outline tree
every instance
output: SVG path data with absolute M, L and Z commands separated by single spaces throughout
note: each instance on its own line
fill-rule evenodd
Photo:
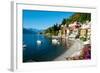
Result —
M 70 20 L 71 24 L 72 23 L 76 21 L 78 21 L 82 23 L 86 22 L 87 20 L 90 21 L 91 21 L 91 14 L 89 13 L 76 13 L 70 17 L 71 22 Z
M 63 19 L 61 24 L 64 25 L 65 25 L 67 21 L 66 20 L 65 18 Z
M 89 13 L 74 13 L 73 15 L 68 18 L 64 18 L 62 21 L 62 22 L 59 26 L 57 23 L 53 25 L 53 26 L 48 28 L 48 29 L 45 30 L 45 33 L 50 33 L 52 35 L 57 35 L 59 30 L 60 30 L 61 25 L 66 25 L 67 28 L 71 22 L 72 23 L 76 21 L 83 23 L 87 21 L 87 20 L 90 21 L 91 21 L 91 14 Z

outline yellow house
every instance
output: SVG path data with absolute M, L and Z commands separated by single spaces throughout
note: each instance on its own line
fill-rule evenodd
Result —
M 80 29 L 79 35 L 80 33 L 80 39 L 82 37 L 86 38 L 87 33 L 87 29 Z
M 80 29 L 80 33 L 79 31 L 80 38 L 86 38 L 84 39 L 89 40 L 91 35 L 91 24 L 92 23 L 88 22 L 84 24 L 83 23 Z

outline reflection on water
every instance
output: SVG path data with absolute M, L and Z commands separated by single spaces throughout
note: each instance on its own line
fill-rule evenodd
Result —
M 59 39 L 60 44 L 55 44 L 57 45 L 53 44 L 55 45 L 52 44 L 52 39 L 45 36 L 41 34 L 36 35 L 38 34 L 24 34 L 23 37 L 23 44 L 24 44 L 27 46 L 23 48 L 23 62 L 35 62 L 33 61 L 37 62 L 46 61 L 50 61 L 54 60 L 54 59 L 62 54 L 67 50 L 67 45 L 68 47 L 67 43 L 68 45 L 67 40 L 63 39 Z M 41 40 L 41 44 L 39 45 L 37 44 L 37 40 Z

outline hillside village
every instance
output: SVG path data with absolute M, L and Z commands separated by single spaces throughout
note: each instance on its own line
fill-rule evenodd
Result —
M 51 36 L 52 38 L 52 40 L 53 38 L 55 42 L 59 40 L 56 39 L 61 38 L 59 39 L 63 39 L 67 40 L 65 39 L 70 40 L 78 40 L 82 42 L 83 44 L 82 43 L 83 47 L 79 49 L 82 49 L 75 52 L 71 55 L 69 57 L 65 57 L 67 61 L 68 60 L 77 60 L 86 59 L 90 59 L 91 57 L 91 38 L 90 40 L 91 34 L 91 19 L 90 15 L 86 14 L 85 16 L 84 14 L 81 16 L 77 16 L 80 14 L 77 14 L 71 17 L 71 19 L 72 19 L 68 25 L 67 21 L 68 23 L 67 19 L 65 23 L 64 20 L 60 26 L 57 26 L 59 27 L 55 26 L 54 24 L 54 27 L 56 27 L 58 28 L 55 28 L 52 32 L 53 26 L 51 29 L 50 27 L 49 29 L 46 33 L 47 36 Z M 73 19 L 74 17 L 75 19 L 76 20 Z M 81 19 L 80 21 L 78 20 Z

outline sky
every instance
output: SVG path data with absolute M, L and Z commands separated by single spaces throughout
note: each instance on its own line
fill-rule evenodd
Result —
M 52 26 L 57 23 L 60 24 L 64 18 L 68 18 L 74 14 L 73 12 L 65 12 L 51 11 L 46 11 L 32 10 L 23 10 L 23 19 L 22 17 L 23 21 L 23 26 L 24 28 L 28 28 L 42 30 Z

